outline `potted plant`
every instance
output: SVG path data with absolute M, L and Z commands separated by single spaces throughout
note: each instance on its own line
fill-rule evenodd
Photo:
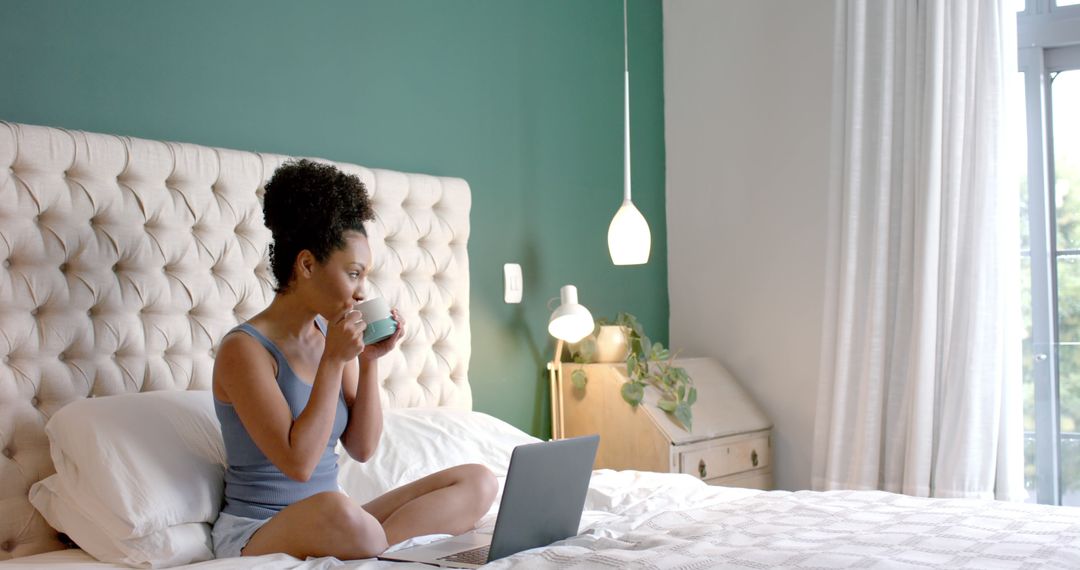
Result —
M 572 362 L 583 364 L 602 362 L 625 362 L 628 380 L 621 386 L 621 396 L 630 405 L 636 407 L 643 399 L 646 388 L 650 386 L 661 393 L 657 407 L 671 415 L 688 431 L 692 430 L 692 407 L 697 398 L 697 392 L 691 379 L 684 369 L 673 364 L 674 355 L 659 342 L 653 343 L 645 334 L 643 327 L 634 315 L 620 311 L 612 323 L 604 319 L 599 319 L 593 334 L 570 347 Z M 571 375 L 571 382 L 576 390 L 584 390 L 588 382 L 587 374 L 583 368 L 577 368 Z

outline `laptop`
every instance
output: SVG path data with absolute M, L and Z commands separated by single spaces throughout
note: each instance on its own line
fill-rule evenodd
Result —
M 417 562 L 452 568 L 472 568 L 532 548 L 543 546 L 577 534 L 599 440 L 599 435 L 586 436 L 517 446 L 513 451 L 493 533 L 474 531 L 422 545 L 379 555 L 379 559 Z

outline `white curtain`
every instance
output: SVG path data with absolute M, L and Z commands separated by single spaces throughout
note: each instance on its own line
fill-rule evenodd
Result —
M 1003 166 L 1004 79 L 1008 33 L 1001 0 L 837 0 L 833 160 L 827 291 L 813 463 L 814 489 L 878 489 L 920 496 L 1017 499 L 1023 496 L 1021 380 L 1020 358 L 1018 188 Z

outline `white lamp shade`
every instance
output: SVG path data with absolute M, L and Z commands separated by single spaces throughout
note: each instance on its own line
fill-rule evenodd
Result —
M 594 328 L 593 317 L 587 308 L 577 302 L 577 288 L 571 284 L 561 287 L 561 303 L 552 314 L 549 321 L 548 330 L 551 335 L 567 342 L 577 342 L 590 334 Z
M 608 235 L 608 242 L 609 252 L 614 265 L 635 265 L 647 263 L 650 254 L 651 244 L 651 233 L 647 222 L 643 216 L 630 200 L 624 200 L 609 226 Z

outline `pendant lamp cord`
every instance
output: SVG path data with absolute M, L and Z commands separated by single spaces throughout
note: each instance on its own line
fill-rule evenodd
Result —
M 624 0 L 624 72 L 628 72 L 628 57 L 627 34 L 627 0 Z
M 624 202 L 631 202 L 631 172 L 630 157 L 631 153 L 630 140 L 630 105 L 629 82 L 628 59 L 627 20 L 627 0 L 624 0 L 624 103 L 625 107 L 624 112 Z

